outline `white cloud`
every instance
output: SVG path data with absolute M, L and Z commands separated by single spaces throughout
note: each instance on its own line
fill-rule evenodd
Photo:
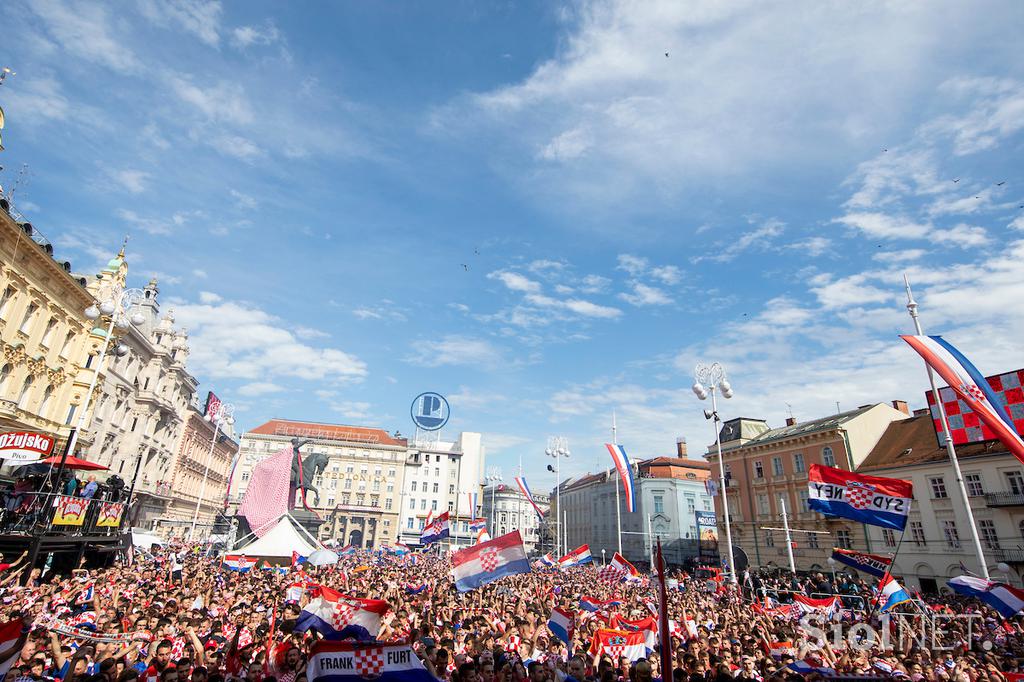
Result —
M 345 383 L 359 382 L 368 374 L 365 363 L 353 355 L 337 348 L 312 346 L 299 340 L 284 321 L 249 303 L 222 300 L 215 295 L 201 295 L 199 303 L 176 304 L 174 309 L 178 322 L 190 330 L 191 364 L 199 375 L 212 379 L 236 379 L 279 383 L 288 378 L 322 382 Z
M 239 387 L 237 391 L 238 394 L 245 397 L 256 397 L 284 391 L 285 388 L 272 382 L 250 382 Z
M 628 254 L 620 254 L 618 257 L 618 264 L 616 269 L 625 271 L 632 276 L 637 276 L 643 273 L 647 269 L 648 263 L 648 259 Z
M 630 293 L 625 292 L 618 294 L 620 298 L 635 306 L 639 307 L 653 305 L 665 305 L 673 303 L 673 299 L 666 294 L 663 290 L 643 284 L 639 282 L 633 282 L 631 286 L 632 290 Z
M 886 239 L 908 239 L 924 237 L 931 230 L 931 225 L 918 223 L 908 218 L 873 212 L 849 213 L 839 218 L 834 221 L 859 230 L 871 237 Z
M 672 265 L 660 266 L 652 267 L 649 274 L 654 278 L 659 280 L 666 285 L 674 285 L 680 282 L 682 278 L 682 272 L 677 266 Z
M 193 277 L 200 279 L 205 279 L 208 277 L 208 273 L 202 269 L 193 269 L 192 272 Z
M 534 293 L 539 292 L 541 288 L 540 284 L 516 272 L 503 270 L 491 272 L 487 275 L 488 279 L 492 279 L 500 281 L 510 290 L 519 292 Z
M 236 207 L 241 210 L 251 210 L 256 208 L 258 204 L 255 198 L 249 195 L 234 189 L 230 189 L 229 192 L 230 196 L 235 200 Z
M 217 294 L 212 292 L 203 291 L 199 293 L 199 299 L 201 303 L 209 305 L 215 304 L 220 302 L 223 300 L 221 296 Z
M 941 88 L 945 93 L 972 104 L 972 108 L 967 114 L 943 116 L 926 127 L 928 133 L 940 133 L 952 136 L 954 141 L 954 152 L 959 155 L 968 155 L 992 148 L 1004 139 L 1024 128 L 1024 84 L 1018 81 L 1007 79 L 958 77 L 946 81 Z
M 817 257 L 822 255 L 832 249 L 832 241 L 826 237 L 815 236 L 789 244 L 786 248 L 792 250 L 799 251 L 810 257 Z
M 174 76 L 169 78 L 169 84 L 174 93 L 184 102 L 194 108 L 195 112 L 213 121 L 237 124 L 247 124 L 253 121 L 253 109 L 241 85 L 237 83 L 222 82 L 216 85 L 204 88 L 197 85 L 186 77 Z
M 605 292 L 611 283 L 611 280 L 600 275 L 590 274 L 582 278 L 580 286 L 580 291 L 587 294 L 597 294 Z
M 426 367 L 457 366 L 477 366 L 487 368 L 495 367 L 503 364 L 502 353 L 487 340 L 463 335 L 449 334 L 437 340 L 421 340 L 414 343 L 412 353 L 406 359 L 406 363 Z
M 936 230 L 931 235 L 934 240 L 941 243 L 947 243 L 965 248 L 984 246 L 992 242 L 985 229 L 979 226 L 974 226 L 961 223 L 953 227 L 945 230 Z
M 706 256 L 698 256 L 691 259 L 695 264 L 702 261 L 725 262 L 731 261 L 749 248 L 756 247 L 763 249 L 771 244 L 772 239 L 782 234 L 785 228 L 785 223 L 773 217 L 762 222 L 755 228 L 742 234 L 737 238 L 730 240 L 727 245 L 714 255 Z
M 925 249 L 916 248 L 887 252 L 881 252 L 874 255 L 872 259 L 884 263 L 897 263 L 908 262 L 920 259 L 928 253 Z
M 143 65 L 127 45 L 126 36 L 115 35 L 115 22 L 108 14 L 105 6 L 101 4 L 78 2 L 64 2 L 60 0 L 35 0 L 27 6 L 42 18 L 48 32 L 57 44 L 70 54 L 86 61 L 101 65 L 122 73 L 138 72 Z
M 527 267 L 529 271 L 540 274 L 551 272 L 561 272 L 566 268 L 566 264 L 564 262 L 547 259 L 539 259 L 531 262 Z
M 168 222 L 164 220 L 156 218 L 145 218 L 128 209 L 118 209 L 114 212 L 116 216 L 127 223 L 133 228 L 149 234 L 158 235 L 164 235 L 171 234 L 174 230 L 174 226 Z
M 585 154 L 593 144 L 590 134 L 584 129 L 578 128 L 563 132 L 555 137 L 538 152 L 539 158 L 550 161 L 571 161 Z
M 294 328 L 294 332 L 297 337 L 304 340 L 323 338 L 330 338 L 330 334 L 310 327 L 299 325 Z
M 215 149 L 225 155 L 250 163 L 265 156 L 266 152 L 250 140 L 239 135 L 226 134 L 214 136 L 208 139 L 209 144 Z
M 565 310 L 587 317 L 608 319 L 617 317 L 621 315 L 621 310 L 580 299 L 558 299 L 540 294 L 527 294 L 525 300 L 529 303 L 541 308 Z
M 882 289 L 866 283 L 869 279 L 868 275 L 862 274 L 857 274 L 835 280 L 826 281 L 811 287 L 811 291 L 816 295 L 820 303 L 826 308 L 842 308 L 856 305 L 861 306 L 872 303 L 884 303 L 894 300 L 896 293 L 895 289 Z
M 141 138 L 158 149 L 166 151 L 171 148 L 171 144 L 162 133 L 159 126 L 151 121 L 141 130 Z
M 192 34 L 208 45 L 215 47 L 219 44 L 220 19 L 222 12 L 221 3 L 215 0 L 139 0 L 139 7 L 142 14 L 155 23 L 164 26 L 173 24 Z
M 280 32 L 273 23 L 268 21 L 263 27 L 251 26 L 244 26 L 236 27 L 232 32 L 232 44 L 236 47 L 241 48 L 245 48 L 255 45 L 269 45 L 277 42 L 280 38 Z
M 1024 231 L 1024 213 L 1014 218 L 1007 226 L 1011 229 Z
M 108 169 L 108 176 L 125 190 L 133 194 L 137 194 L 146 190 L 148 182 L 151 176 L 150 173 L 136 169 L 120 169 L 122 170 Z
M 351 313 L 357 318 L 363 320 L 382 320 L 402 322 L 407 321 L 407 316 L 405 312 L 388 299 L 384 299 L 375 305 L 366 305 L 355 308 Z
M 358 401 L 339 401 L 330 403 L 330 409 L 338 414 L 342 417 L 349 420 L 366 422 L 373 419 L 371 412 L 372 405 L 368 402 Z
M 8 123 L 13 123 L 15 120 L 28 126 L 44 121 L 67 121 L 71 107 L 58 82 L 52 75 L 40 74 L 18 74 L 17 88 L 5 87 L 5 107 Z

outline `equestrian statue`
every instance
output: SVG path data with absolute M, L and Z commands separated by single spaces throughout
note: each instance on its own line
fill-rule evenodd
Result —
M 296 437 L 291 440 L 293 453 L 289 491 L 289 510 L 295 509 L 295 491 L 301 491 L 302 507 L 309 509 L 306 499 L 307 494 L 312 492 L 314 496 L 314 506 L 319 506 L 319 490 L 311 484 L 316 476 L 321 475 L 326 468 L 328 461 L 327 455 L 323 453 L 312 453 L 303 458 L 301 457 L 300 448 L 309 443 L 311 439 L 301 439 Z

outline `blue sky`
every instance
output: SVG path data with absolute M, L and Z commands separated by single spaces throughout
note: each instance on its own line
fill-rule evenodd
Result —
M 9 188 L 27 163 L 15 203 L 80 271 L 96 270 L 129 234 L 133 284 L 158 276 L 163 298 L 191 333 L 191 368 L 202 383 L 236 405 L 243 429 L 277 416 L 410 430 L 408 403 L 422 390 L 440 391 L 453 403 L 449 430 L 482 430 L 493 463 L 510 478 L 519 459 L 540 488 L 551 482 L 541 453 L 550 434 L 570 438 L 569 472 L 605 467 L 611 412 L 617 411 L 620 440 L 636 458 L 671 453 L 680 434 L 697 454 L 714 436 L 689 388 L 696 361 L 723 361 L 737 394 L 720 412 L 782 422 L 790 409 L 801 420 L 896 397 L 921 407 L 927 381 L 921 365 L 896 336 L 912 329 L 903 307 L 902 272 L 914 281 L 927 331 L 945 334 L 989 374 L 1024 366 L 1024 173 L 1024 62 L 1019 49 L 1020 3 L 723 3 L 719 2 L 485 3 L 224 3 L 189 0 L 110 3 L 37 0 L 4 4 L 1 61 L 18 72 L 0 90 L 7 117 L 0 179 Z

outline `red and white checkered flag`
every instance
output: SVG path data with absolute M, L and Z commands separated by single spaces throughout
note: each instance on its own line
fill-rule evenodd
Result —
M 291 467 L 294 454 L 289 446 L 259 463 L 253 470 L 245 495 L 239 508 L 239 514 L 246 518 L 252 530 L 258 537 L 262 537 L 274 527 L 274 522 L 289 510 L 289 494 L 291 475 Z

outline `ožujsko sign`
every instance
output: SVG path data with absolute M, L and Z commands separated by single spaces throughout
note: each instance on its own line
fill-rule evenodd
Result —
M 28 432 L 8 432 L 0 435 L 0 459 L 6 460 L 10 462 L 32 462 L 37 461 L 51 452 L 55 442 L 54 438 L 43 434 Z

